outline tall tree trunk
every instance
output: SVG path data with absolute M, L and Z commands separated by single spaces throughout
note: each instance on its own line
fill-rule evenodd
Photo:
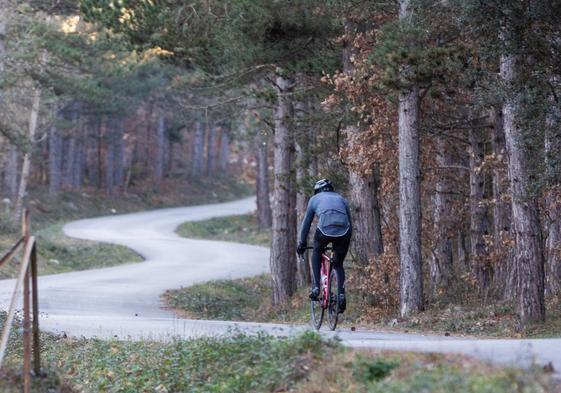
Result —
M 108 195 L 112 195 L 114 190 L 114 170 L 115 152 L 112 141 L 108 140 L 105 151 L 105 188 Z M 111 137 L 111 131 L 109 127 L 109 140 Z
M 424 309 L 421 246 L 421 212 L 420 183 L 419 138 L 419 122 L 420 102 L 419 89 L 417 85 L 412 84 L 411 86 L 402 88 L 399 94 L 399 173 L 400 205 L 399 209 L 400 225 L 400 296 L 400 312 L 402 316 L 408 316 Z M 400 0 L 399 20 L 404 24 L 411 23 L 412 12 L 410 0 Z M 404 80 L 410 79 L 411 70 L 405 64 L 400 71 Z
M 164 169 L 164 163 L 165 157 L 164 153 L 165 149 L 165 129 L 166 127 L 164 115 L 160 115 L 158 119 L 157 131 L 157 135 L 156 154 L 154 165 L 154 176 L 156 180 L 158 189 L 159 189 L 161 180 L 163 179 Z
M 369 174 L 362 173 L 351 164 L 348 168 L 351 193 L 351 202 L 353 213 L 353 248 L 354 254 L 359 264 L 366 265 L 377 256 L 383 253 L 383 245 L 381 225 L 381 215 L 378 197 L 378 175 L 375 167 Z M 354 72 L 354 66 L 351 59 L 354 52 L 351 41 L 346 41 L 343 50 L 343 71 L 348 76 L 352 76 Z M 357 151 L 361 142 L 359 135 L 364 131 L 355 126 L 349 126 L 346 130 L 348 148 L 352 151 Z M 357 26 L 348 20 L 345 24 L 346 34 L 352 35 Z
M 41 91 L 39 88 L 35 88 L 34 91 L 31 111 L 30 116 L 28 132 L 29 150 L 25 153 L 21 172 L 20 181 L 13 212 L 13 220 L 15 221 L 19 219 L 21 215 L 23 207 L 23 203 L 27 190 L 27 184 L 31 166 L 31 160 L 34 144 L 35 134 L 37 126 L 40 107 Z
M 203 124 L 199 121 L 195 121 L 195 132 L 193 142 L 192 172 L 191 173 L 193 177 L 198 178 L 202 176 L 203 169 L 204 163 L 204 131 Z
M 471 251 L 470 256 L 471 268 L 475 275 L 480 288 L 487 289 L 490 283 L 491 273 L 488 261 L 489 253 L 485 238 L 489 233 L 490 222 L 488 216 L 488 208 L 485 202 L 485 174 L 482 167 L 485 156 L 485 144 L 484 129 L 474 124 L 470 128 L 469 134 L 470 146 L 470 237 Z
M 73 178 L 73 188 L 76 190 L 80 190 L 82 187 L 84 170 L 85 156 L 85 147 L 83 141 L 83 136 L 81 136 L 77 141 L 76 151 L 74 163 Z
M 101 174 L 99 170 L 98 154 L 99 144 L 99 140 L 98 136 L 101 125 L 101 119 L 97 118 L 90 121 L 90 127 L 88 127 L 86 151 L 86 165 L 88 184 L 90 187 L 99 186 L 100 178 Z
M 217 153 L 217 135 L 219 131 L 222 127 L 213 122 L 209 124 L 207 146 L 207 175 L 212 176 L 216 173 L 218 164 Z
M 6 29 L 7 21 L 9 17 L 8 12 L 11 7 L 6 0 L 0 0 L 0 78 L 3 78 L 4 71 L 5 71 L 6 47 L 5 43 L 6 39 Z M 0 104 L 3 100 L 3 92 L 0 88 Z
M 432 255 L 430 259 L 430 274 L 431 292 L 433 296 L 437 295 L 439 289 L 446 289 L 450 281 L 453 267 L 452 238 L 454 234 L 451 227 L 449 214 L 452 210 L 450 197 L 452 188 L 445 168 L 451 165 L 450 149 L 443 138 L 439 138 L 436 142 L 437 149 L 436 156 L 436 162 L 438 169 L 434 195 L 433 200 L 433 231 L 435 244 Z
M 7 21 L 9 17 L 8 12 L 11 7 L 6 0 L 0 0 L 0 76 L 4 73 L 5 68 L 6 48 L 5 42 L 6 40 L 6 33 L 7 33 L 6 29 Z M 0 89 L 0 103 L 2 100 L 2 92 Z
M 514 257 L 509 244 L 509 240 L 511 236 L 511 224 L 512 220 L 511 205 L 507 198 L 509 196 L 507 166 L 506 159 L 507 155 L 506 150 L 502 112 L 498 107 L 493 110 L 494 124 L 492 130 L 492 147 L 495 160 L 495 164 L 493 168 L 493 240 L 495 255 L 499 259 L 494 273 L 493 282 L 495 288 L 505 299 L 514 300 L 515 293 L 516 281 Z
M 54 194 L 59 193 L 61 185 L 62 155 L 62 140 L 55 125 L 52 125 L 49 130 L 49 193 Z
M 561 292 L 561 112 L 559 99 L 551 95 L 549 109 L 546 118 L 545 149 L 546 171 L 548 182 L 545 200 L 547 216 L 546 267 L 546 294 L 551 295 L 557 294 Z M 557 91 L 557 97 L 559 97 L 559 77 L 551 78 L 551 84 Z
M 291 81 L 278 75 L 276 79 L 277 95 L 277 104 L 274 115 L 275 132 L 274 139 L 274 174 L 273 207 L 274 213 L 272 223 L 272 245 L 270 263 L 272 278 L 272 300 L 275 305 L 284 303 L 291 297 L 295 289 L 295 255 L 288 255 L 292 248 L 289 242 L 295 241 L 289 237 L 291 233 L 290 226 L 291 222 L 290 211 L 290 180 L 291 164 L 290 159 L 291 139 L 287 118 L 290 114 L 290 103 L 287 95 L 292 91 Z
M 524 131 L 521 127 L 521 96 L 518 92 L 510 93 L 503 104 L 503 114 L 506 145 L 509 156 L 509 177 L 512 196 L 512 215 L 516 246 L 517 288 L 517 303 L 518 313 L 522 323 L 545 320 L 544 291 L 544 263 L 541 230 L 537 198 L 530 193 L 531 150 L 524 145 Z M 511 54 L 501 55 L 500 66 L 501 75 L 507 87 L 512 89 L 518 81 L 518 69 L 520 58 Z
M 224 123 L 221 128 L 220 141 L 219 166 L 221 172 L 224 173 L 228 172 L 229 166 L 230 142 L 230 134 L 229 136 L 230 128 L 230 123 Z
M 270 201 L 269 180 L 268 146 L 268 137 L 260 132 L 257 132 L 256 139 L 256 147 L 257 177 L 256 182 L 257 204 L 257 209 L 258 223 L 259 227 L 263 229 L 272 227 L 272 217 Z
M 18 166 L 19 156 L 18 149 L 15 145 L 11 144 L 9 148 L 8 157 L 8 161 L 4 180 L 5 182 L 5 188 L 8 192 L 8 197 L 13 198 L 16 196 L 18 184 L 18 174 L 19 164 Z
M 299 228 L 297 224 L 302 222 L 307 208 L 308 198 L 307 189 L 309 189 L 309 181 L 310 177 L 309 170 L 310 163 L 309 150 L 310 143 L 309 126 L 305 120 L 309 109 L 307 101 L 300 99 L 294 103 L 294 116 L 296 120 L 296 125 L 294 138 L 295 152 L 295 158 L 294 162 L 296 170 L 296 174 L 295 184 L 296 190 L 295 201 L 295 229 Z M 304 288 L 309 286 L 311 282 L 310 269 L 308 261 L 297 259 L 297 287 Z M 297 84 L 302 90 L 306 87 L 303 75 L 298 75 L 296 79 Z
M 98 131 L 97 136 L 97 158 L 98 170 L 99 176 L 97 185 L 98 189 L 102 189 L 103 186 L 102 181 L 103 175 L 102 177 L 103 169 L 103 149 L 104 131 L 104 127 L 106 130 L 106 126 L 102 117 L 99 121 L 99 125 L 97 131 Z
M 124 184 L 124 179 L 125 175 L 124 171 L 125 161 L 124 126 L 124 118 L 115 118 L 113 122 L 113 129 L 109 131 L 113 133 L 113 144 L 112 148 L 114 149 L 114 186 L 119 188 L 121 192 Z
M 466 235 L 464 231 L 460 228 L 457 232 L 456 247 L 458 262 L 458 266 L 460 266 L 463 271 L 468 271 L 469 267 L 468 264 L 468 260 L 466 242 Z
M 298 235 L 298 222 L 297 199 L 298 187 L 296 181 L 296 177 L 293 169 L 295 166 L 295 161 L 296 157 L 295 152 L 293 134 L 292 130 L 290 130 L 291 137 L 290 146 L 290 165 L 291 169 L 289 183 L 289 196 L 288 217 L 289 221 L 288 244 L 287 258 L 288 265 L 292 267 L 294 271 L 289 273 L 294 277 L 294 292 L 298 288 L 300 283 L 299 278 L 299 274 L 306 275 L 305 271 L 303 271 L 303 267 L 299 267 L 296 248 Z M 302 283 L 302 287 L 307 287 L 310 281 L 303 280 Z M 293 117 L 292 112 L 290 117 Z
M 379 184 L 378 175 L 374 167 L 370 173 L 366 174 L 362 173 L 351 166 L 349 168 L 349 183 L 351 191 L 351 203 L 353 218 L 353 241 L 354 245 L 353 250 L 358 263 L 362 265 L 366 265 L 384 252 L 381 225 L 381 213 L 378 198 L 378 192 Z M 358 139 L 355 134 L 360 132 L 357 127 L 348 127 L 346 131 L 348 136 L 348 145 L 351 150 L 357 148 Z
M 64 189 L 72 189 L 72 184 L 74 164 L 75 157 L 76 145 L 75 137 L 72 135 L 63 139 L 63 163 L 62 168 L 63 178 L 62 176 L 63 184 Z

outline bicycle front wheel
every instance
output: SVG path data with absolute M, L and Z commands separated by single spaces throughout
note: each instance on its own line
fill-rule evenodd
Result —
M 329 279 L 329 294 L 328 315 L 328 319 L 329 325 L 331 330 L 335 330 L 338 322 L 339 310 L 339 292 L 338 285 L 340 277 L 336 270 L 332 270 Z

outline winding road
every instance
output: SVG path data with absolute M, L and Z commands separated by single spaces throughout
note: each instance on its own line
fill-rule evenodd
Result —
M 174 337 L 191 337 L 227 334 L 232 331 L 255 333 L 261 331 L 278 336 L 284 336 L 307 330 L 307 326 L 220 321 L 186 320 L 163 308 L 160 295 L 166 290 L 209 280 L 244 277 L 258 274 L 268 271 L 269 253 L 265 248 L 227 242 L 187 239 L 178 236 L 174 231 L 181 223 L 250 212 L 256 208 L 254 198 L 227 203 L 168 209 L 82 220 L 67 224 L 64 228 L 66 235 L 76 238 L 114 243 L 129 247 L 144 257 L 146 261 L 107 268 L 44 276 L 39 279 L 40 292 L 41 328 L 53 332 L 77 336 L 106 338 L 167 340 Z M 343 344 L 353 347 L 466 354 L 485 360 L 524 367 L 535 363 L 546 364 L 551 362 L 557 372 L 561 371 L 561 339 L 514 340 L 510 339 L 472 339 L 370 331 L 352 331 L 343 329 L 336 332 L 323 331 L 324 336 L 337 335 Z M 0 309 L 6 309 L 14 284 L 14 280 L 2 280 L 0 284 Z

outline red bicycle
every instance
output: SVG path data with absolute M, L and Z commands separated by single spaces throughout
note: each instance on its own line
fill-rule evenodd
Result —
M 336 270 L 333 269 L 333 261 L 334 255 L 331 247 L 326 247 L 322 254 L 320 273 L 320 294 L 317 300 L 310 300 L 311 322 L 315 329 L 319 330 L 322 324 L 325 312 L 327 309 L 329 326 L 331 330 L 335 330 L 337 325 L 339 312 L 339 291 L 338 283 L 340 278 Z M 304 259 L 304 255 L 300 255 L 300 259 Z M 311 246 L 306 249 L 313 249 Z

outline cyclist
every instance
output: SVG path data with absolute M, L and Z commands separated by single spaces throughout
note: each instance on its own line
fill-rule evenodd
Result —
M 318 223 L 314 238 L 312 261 L 313 281 L 310 296 L 311 300 L 317 300 L 320 293 L 319 285 L 320 279 L 320 270 L 322 254 L 328 243 L 332 243 L 334 254 L 334 263 L 333 267 L 339 275 L 338 288 L 340 295 L 339 300 L 339 311 L 344 312 L 346 308 L 345 290 L 344 283 L 345 278 L 343 264 L 349 247 L 352 231 L 352 222 L 348 204 L 342 196 L 335 192 L 332 183 L 327 179 L 321 179 L 314 185 L 314 195 L 309 201 L 306 213 L 302 223 L 297 251 L 301 255 L 305 252 L 307 245 L 307 239 L 314 216 L 318 215 Z

